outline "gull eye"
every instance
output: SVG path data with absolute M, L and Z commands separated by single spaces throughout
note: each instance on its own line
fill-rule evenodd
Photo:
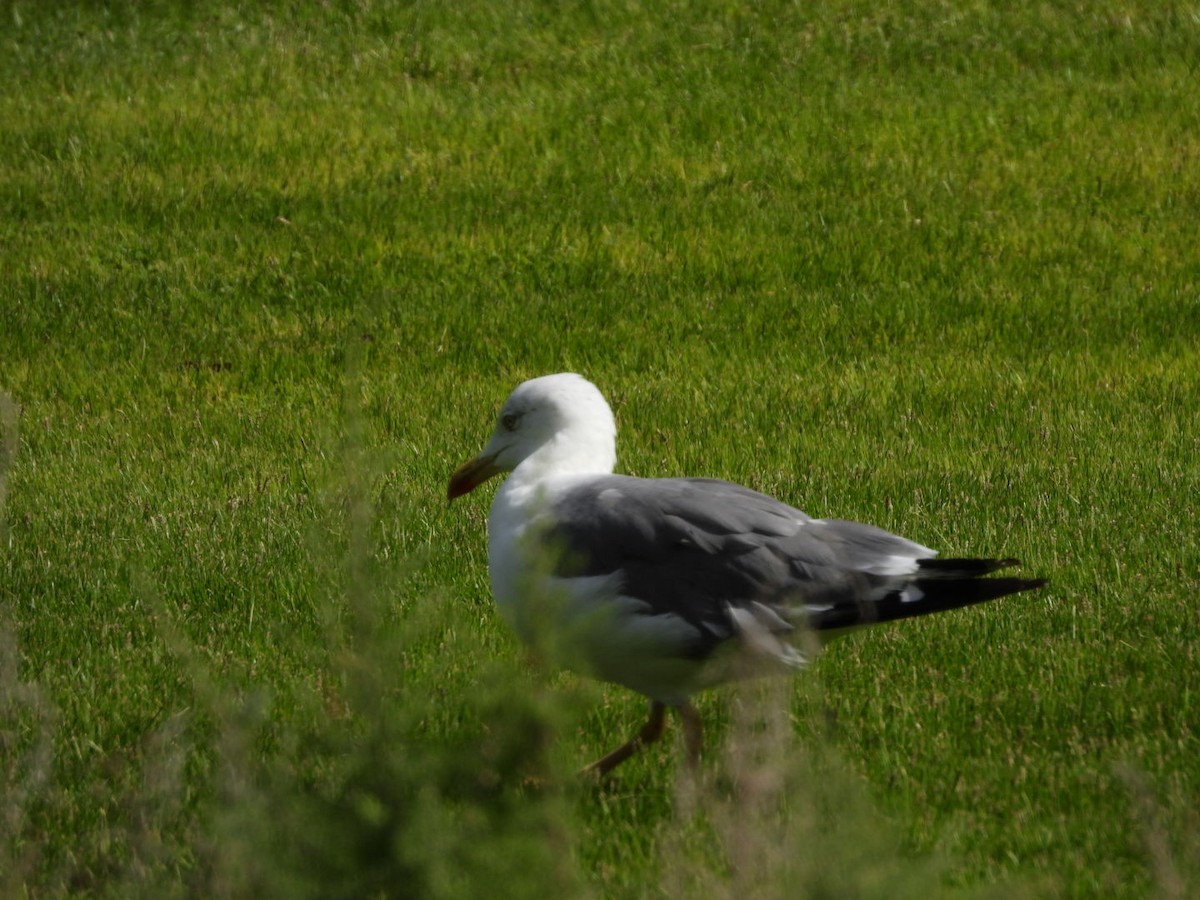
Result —
M 519 423 L 519 416 L 513 413 L 507 413 L 501 417 L 501 423 L 504 428 L 509 431 L 514 431 Z

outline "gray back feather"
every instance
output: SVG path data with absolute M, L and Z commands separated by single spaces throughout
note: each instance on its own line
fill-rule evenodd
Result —
M 815 520 L 785 503 L 733 483 L 711 479 L 643 479 L 614 475 L 594 479 L 560 496 L 551 511 L 555 524 L 548 535 L 562 555 L 557 572 L 563 576 L 620 574 L 624 594 L 646 602 L 648 615 L 675 614 L 696 627 L 699 637 L 688 655 L 705 656 L 737 630 L 731 611 L 764 605 L 778 615 L 779 631 L 804 618 L 806 608 L 863 603 L 873 588 L 887 580 L 881 573 L 895 557 L 914 558 L 932 555 L 926 548 L 873 526 L 835 520 Z

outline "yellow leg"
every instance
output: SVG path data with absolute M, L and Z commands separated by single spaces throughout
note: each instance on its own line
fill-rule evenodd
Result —
M 658 701 L 651 701 L 648 720 L 632 739 L 584 768 L 581 773 L 601 777 L 607 775 L 610 771 L 646 746 L 659 740 L 665 731 L 666 707 Z

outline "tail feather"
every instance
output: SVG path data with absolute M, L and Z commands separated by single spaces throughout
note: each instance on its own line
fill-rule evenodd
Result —
M 990 572 L 1016 564 L 1016 560 L 965 559 L 920 560 L 920 571 L 906 584 L 869 599 L 825 606 L 810 606 L 808 610 L 808 625 L 828 637 L 835 636 L 829 632 L 839 632 L 864 626 L 951 610 L 989 601 L 1012 594 L 1037 589 L 1047 584 L 1046 579 L 1032 579 L 1013 577 L 980 577 Z

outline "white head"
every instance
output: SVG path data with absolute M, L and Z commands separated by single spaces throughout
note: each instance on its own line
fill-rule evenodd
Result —
M 510 395 L 500 411 L 492 437 L 482 452 L 452 474 L 447 495 L 452 500 L 469 492 L 492 476 L 515 469 L 527 462 L 554 474 L 611 473 L 616 461 L 614 417 L 605 399 L 594 385 L 576 373 L 561 373 L 524 381 Z

